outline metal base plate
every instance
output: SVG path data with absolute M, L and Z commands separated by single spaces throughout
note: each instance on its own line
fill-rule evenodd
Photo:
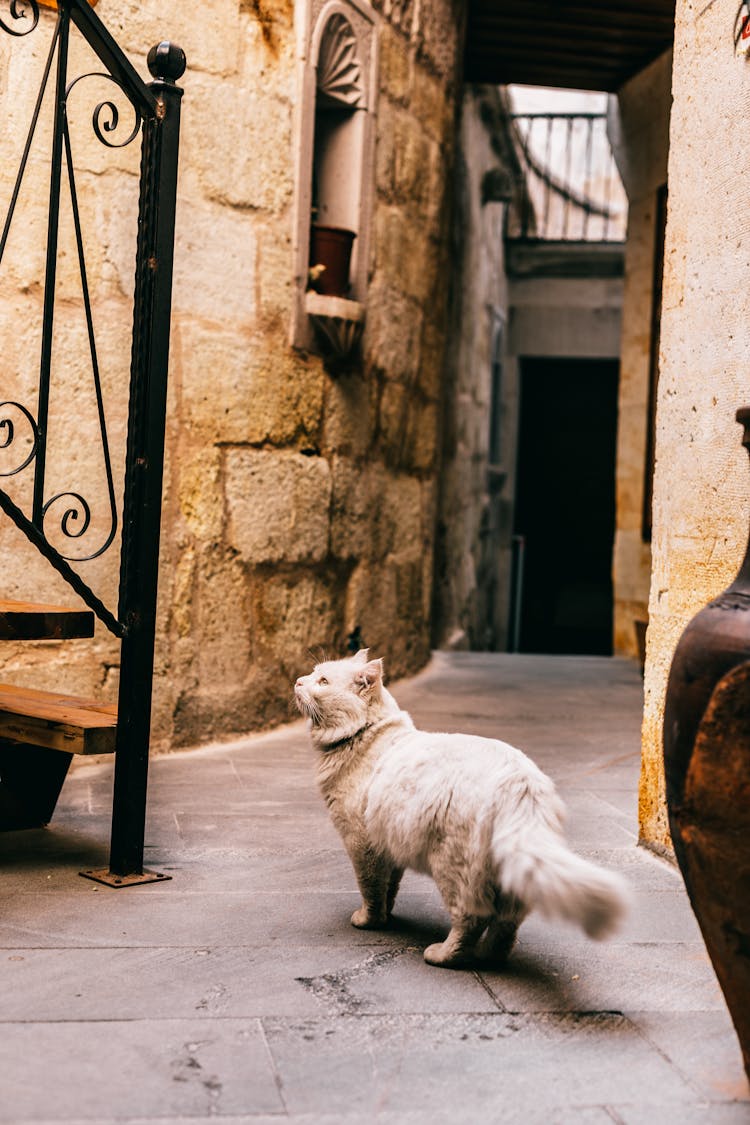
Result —
M 126 875 L 115 875 L 107 868 L 100 869 L 87 869 L 78 873 L 83 877 L 117 889 L 158 882 L 165 882 L 171 880 L 172 876 L 148 870 L 145 870 L 141 873 Z

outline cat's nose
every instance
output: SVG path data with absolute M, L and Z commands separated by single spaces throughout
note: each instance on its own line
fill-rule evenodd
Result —
M 303 678 L 301 677 L 297 679 L 295 684 L 295 688 L 300 688 L 303 684 Z

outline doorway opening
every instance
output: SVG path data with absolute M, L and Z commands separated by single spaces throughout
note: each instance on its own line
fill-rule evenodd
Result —
M 510 615 L 517 623 L 514 647 L 520 652 L 611 656 L 613 643 L 612 555 L 615 529 L 615 472 L 619 362 L 611 359 L 525 358 L 521 360 L 521 401 L 514 534 L 518 546 L 514 584 L 516 603 Z

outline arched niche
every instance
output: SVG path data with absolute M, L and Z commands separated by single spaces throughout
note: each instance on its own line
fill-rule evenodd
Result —
M 341 325 L 342 350 L 358 338 L 363 326 L 367 291 L 370 219 L 373 193 L 374 110 L 376 89 L 376 53 L 375 16 L 369 5 L 348 0 L 331 0 L 322 4 L 312 0 L 302 45 L 302 98 L 297 193 L 296 244 L 296 299 L 292 341 L 299 346 L 312 347 L 316 338 L 312 330 L 313 322 L 324 329 L 323 336 L 328 344 L 336 337 L 336 323 L 321 324 L 321 318 L 352 322 Z M 328 228 L 321 236 L 325 241 L 343 241 L 337 232 L 351 232 L 351 257 L 345 284 L 329 297 L 315 291 L 329 287 L 320 280 L 325 255 L 313 226 Z M 311 259 L 311 236 L 314 232 L 316 250 Z
M 337 10 L 332 13 L 323 26 L 317 51 L 311 222 L 359 233 L 362 183 L 363 148 L 367 111 L 361 63 L 356 35 L 349 19 Z

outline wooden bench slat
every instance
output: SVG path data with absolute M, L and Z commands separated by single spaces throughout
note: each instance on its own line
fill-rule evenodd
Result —
M 117 721 L 117 706 L 74 696 L 0 684 L 0 737 L 75 754 L 104 754 L 114 752 Z
M 44 639 L 57 640 L 81 638 L 89 638 L 94 636 L 95 618 L 91 610 L 55 605 L 30 603 L 0 598 L 0 640 L 37 640 Z

